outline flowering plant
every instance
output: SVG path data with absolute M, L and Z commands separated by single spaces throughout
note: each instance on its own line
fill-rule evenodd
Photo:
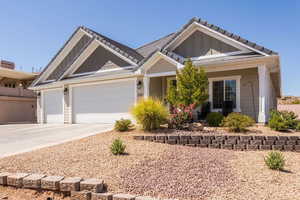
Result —
M 191 122 L 192 120 L 192 112 L 195 107 L 195 104 L 191 104 L 188 106 L 186 106 L 182 104 L 181 104 L 177 107 L 172 107 L 171 109 L 171 113 L 168 125 L 169 125 L 169 128 L 184 129 L 186 124 Z

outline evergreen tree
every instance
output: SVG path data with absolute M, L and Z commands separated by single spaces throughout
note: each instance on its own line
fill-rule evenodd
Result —
M 171 105 L 176 106 L 180 104 L 187 106 L 194 104 L 196 107 L 204 103 L 209 97 L 208 92 L 208 88 L 209 82 L 205 70 L 202 68 L 197 68 L 193 65 L 191 60 L 188 60 L 185 64 L 184 68 L 180 71 L 176 71 L 177 79 L 177 88 L 170 84 L 167 93 L 167 100 Z

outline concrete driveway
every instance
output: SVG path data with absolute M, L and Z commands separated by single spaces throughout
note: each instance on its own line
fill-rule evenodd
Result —
M 113 125 L 111 124 L 71 124 L 73 125 L 65 124 L 12 124 L 10 125 L 0 125 L 0 157 L 3 157 L 29 151 L 36 149 L 53 145 L 85 137 L 107 131 L 112 129 Z

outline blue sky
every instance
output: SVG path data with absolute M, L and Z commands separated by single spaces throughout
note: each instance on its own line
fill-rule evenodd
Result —
M 280 53 L 282 70 L 283 90 L 285 95 L 300 95 L 300 28 L 299 24 L 300 18 L 300 1 L 296 0 L 282 1 L 276 1 L 246 0 L 242 1 L 234 0 L 205 1 L 197 0 L 193 1 L 157 0 L 148 1 L 144 0 L 95 0 L 75 1 L 69 0 L 27 1 L 11 1 L 1 1 L 0 24 L 0 58 L 14 61 L 20 70 L 31 71 L 32 67 L 45 67 L 49 61 L 79 25 L 84 25 L 116 40 L 132 47 L 136 47 L 177 30 L 194 16 L 199 17 L 243 37 Z

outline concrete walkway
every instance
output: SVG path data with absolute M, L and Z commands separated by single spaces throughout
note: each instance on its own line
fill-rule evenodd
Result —
M 65 124 L 13 124 L 9 125 L 0 125 L 0 157 L 3 157 L 16 154 L 25 152 L 44 147 L 50 146 L 85 137 L 107 131 L 112 129 L 113 125 L 111 124 L 75 124 L 71 125 Z

